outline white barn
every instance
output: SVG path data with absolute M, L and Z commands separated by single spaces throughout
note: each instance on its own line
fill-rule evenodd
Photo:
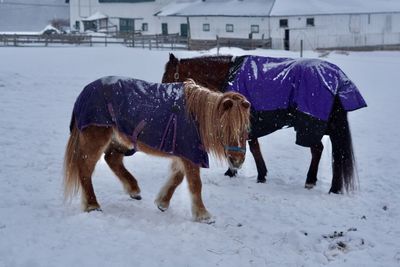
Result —
M 70 19 L 71 29 L 81 32 L 89 30 L 98 31 L 140 32 L 143 34 L 160 34 L 177 33 L 181 32 L 181 26 L 183 35 L 187 34 L 187 26 L 185 18 L 177 18 L 171 17 L 167 19 L 155 16 L 155 14 L 173 0 L 70 0 Z
M 306 0 L 299 1 L 293 0 L 276 0 L 274 5 L 270 13 L 271 35 L 273 48 L 285 48 L 298 51 L 301 39 L 306 49 L 350 47 L 361 47 L 391 45 L 400 45 L 400 1 L 396 0 Z M 282 28 L 282 23 L 287 25 Z
M 271 47 L 275 49 L 282 49 L 299 50 L 301 41 L 305 49 L 351 47 L 387 46 L 400 44 L 400 0 L 247 0 L 70 0 L 70 18 L 72 27 L 76 26 L 81 31 L 93 28 L 99 30 L 113 28 L 122 31 L 140 31 L 144 34 L 155 34 L 178 33 L 182 36 L 189 36 L 191 40 L 215 40 L 217 36 L 222 38 L 265 39 L 270 40 Z

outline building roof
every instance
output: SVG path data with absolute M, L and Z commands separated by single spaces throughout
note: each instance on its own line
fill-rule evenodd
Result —
M 261 17 L 268 16 L 271 8 L 275 0 L 202 0 L 197 0 L 193 1 L 187 0 L 179 0 L 162 8 L 156 15 L 159 16 L 263 16 Z
M 377 13 L 400 12 L 400 0 L 179 0 L 162 7 L 160 11 L 155 14 L 159 16 L 241 16 L 245 17 L 250 16 L 285 16 L 308 15 L 348 14 Z
M 97 12 L 95 13 L 90 16 L 86 18 L 82 19 L 82 21 L 92 21 L 104 19 L 108 18 L 108 16 L 100 12 Z

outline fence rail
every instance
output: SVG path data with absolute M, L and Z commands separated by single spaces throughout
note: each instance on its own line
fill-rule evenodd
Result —
M 175 50 L 176 49 L 187 49 L 187 39 L 181 37 L 177 34 L 161 35 L 149 35 L 127 34 L 120 34 L 115 36 L 103 35 L 105 36 L 89 35 L 63 34 L 41 35 L 13 34 L 0 34 L 0 46 L 43 46 L 62 45 L 97 46 L 105 46 L 117 44 L 133 47 L 139 47 L 151 49 L 155 48 L 158 49 L 162 48 Z
M 265 39 L 256 39 L 234 38 L 222 38 L 217 36 L 215 40 L 190 40 L 187 47 L 191 50 L 204 50 L 216 47 L 238 47 L 247 50 L 251 50 L 257 48 L 271 48 L 271 38 Z

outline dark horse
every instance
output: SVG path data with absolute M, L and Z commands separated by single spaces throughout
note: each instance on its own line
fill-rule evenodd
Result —
M 257 138 L 267 135 L 285 126 L 294 127 L 297 134 L 296 143 L 310 148 L 312 157 L 305 184 L 306 188 L 311 189 L 316 185 L 319 162 L 324 148 L 321 140 L 324 135 L 328 135 L 332 143 L 332 163 L 333 175 L 330 193 L 343 193 L 343 188 L 347 191 L 356 189 L 356 179 L 355 158 L 353 152 L 351 135 L 346 112 L 367 106 L 356 87 L 336 65 L 318 59 L 303 59 L 275 58 L 252 56 L 235 57 L 231 56 L 207 56 L 192 58 L 178 59 L 171 53 L 169 60 L 166 64 L 162 82 L 176 82 L 191 78 L 210 89 L 218 91 L 239 91 L 251 102 L 251 130 L 248 142 L 256 164 L 258 173 L 257 182 L 262 183 L 266 182 L 267 168 L 261 152 Z M 236 175 L 236 170 L 229 169 L 224 175 L 232 176 Z

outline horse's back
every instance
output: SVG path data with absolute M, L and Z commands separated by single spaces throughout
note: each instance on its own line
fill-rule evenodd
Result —
M 183 83 L 169 83 L 165 84 L 153 83 L 137 79 L 114 76 L 107 76 L 88 84 L 77 99 L 74 109 L 74 116 L 78 129 L 82 130 L 91 125 L 107 127 L 115 127 L 132 141 L 134 146 L 139 141 L 153 148 L 173 155 L 184 156 L 202 167 L 208 167 L 208 158 L 206 153 L 202 148 L 201 142 L 195 122 L 186 115 Z M 185 141 L 185 138 L 192 141 Z
M 339 97 L 345 110 L 348 111 L 357 109 L 366 106 L 365 102 L 357 88 L 343 72 L 340 68 L 333 64 L 319 59 L 301 59 L 279 58 L 252 56 L 248 56 L 244 59 L 240 69 L 229 83 L 227 89 L 241 93 L 247 97 L 251 103 L 253 108 L 258 111 L 269 111 L 293 108 L 299 111 L 325 121 L 329 119 L 330 113 L 336 96 Z

